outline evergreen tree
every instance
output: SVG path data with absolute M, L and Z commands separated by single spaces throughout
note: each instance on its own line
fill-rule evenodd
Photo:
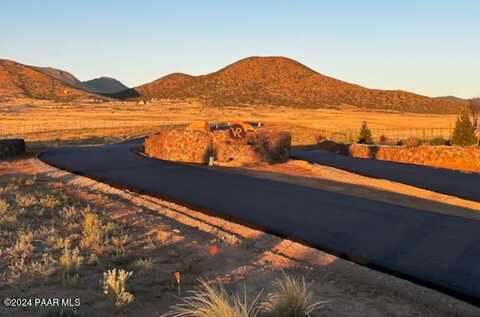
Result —
M 463 146 L 467 146 L 474 145 L 478 144 L 478 140 L 475 134 L 473 126 L 468 112 L 464 111 L 458 118 L 455 127 L 452 137 L 452 145 Z
M 371 144 L 373 143 L 372 134 L 370 130 L 367 125 L 366 121 L 365 120 L 362 124 L 360 132 L 358 138 L 357 143 L 366 144 Z

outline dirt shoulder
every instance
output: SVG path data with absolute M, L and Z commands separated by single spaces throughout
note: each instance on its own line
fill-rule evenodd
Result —
M 229 289 L 243 289 L 244 284 L 252 297 L 263 289 L 268 294 L 271 280 L 281 275 L 281 269 L 303 277 L 312 282 L 317 299 L 327 301 L 314 316 L 479 316 L 479 309 L 450 297 L 403 280 L 371 270 L 309 247 L 198 212 L 163 200 L 118 189 L 92 180 L 55 169 L 32 157 L 8 162 L 0 162 L 0 197 L 10 206 L 4 215 L 16 217 L 3 218 L 0 241 L 0 297 L 72 297 L 81 299 L 81 305 L 77 310 L 83 316 L 108 316 L 117 315 L 158 316 L 168 310 L 170 305 L 179 302 L 173 272 L 182 271 L 182 296 L 198 286 L 197 278 L 220 281 Z M 103 273 L 112 267 L 134 272 L 126 287 L 135 296 L 133 303 L 117 309 L 102 289 Z M 78 249 L 83 262 L 73 274 L 67 272 L 60 262 L 65 249 Z M 85 215 L 98 219 L 97 229 L 101 230 L 101 238 L 94 243 L 87 239 L 85 228 Z M 307 178 L 320 171 L 310 171 L 297 162 L 287 166 L 273 166 L 268 172 L 282 173 L 295 167 Z M 6 310 L 0 306 L 0 315 L 32 316 L 35 310 Z M 336 177 L 333 171 L 325 170 L 322 176 L 326 182 Z M 375 186 L 356 184 L 361 181 L 357 179 L 349 185 L 356 185 L 360 195 L 362 186 Z M 465 208 L 462 202 L 456 202 L 457 208 Z M 261 168 L 247 172 L 257 173 Z

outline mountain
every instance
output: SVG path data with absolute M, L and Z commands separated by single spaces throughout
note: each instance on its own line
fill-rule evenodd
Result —
M 112 95 L 114 97 L 127 99 L 132 98 L 142 99 L 159 98 L 196 98 L 209 105 L 218 106 L 257 104 L 281 105 L 305 108 L 318 108 L 339 105 L 351 105 L 363 108 L 379 110 L 391 110 L 422 113 L 457 113 L 465 107 L 465 101 L 448 98 L 433 98 L 399 90 L 385 90 L 371 89 L 323 75 L 294 60 L 283 57 L 248 57 L 225 67 L 213 73 L 199 76 L 192 76 L 184 74 L 171 74 L 149 83 Z
M 63 82 L 69 85 L 83 90 L 87 90 L 83 83 L 70 73 L 62 70 L 50 67 L 38 67 L 34 66 L 32 67 L 42 72 Z
M 78 80 L 75 76 L 68 72 L 59 69 L 48 67 L 33 67 L 38 70 L 67 84 L 76 88 L 90 92 L 100 94 L 111 94 L 130 89 L 119 81 L 113 78 L 107 77 L 101 77 L 86 81 L 82 81 Z
M 469 99 L 466 99 L 454 96 L 442 96 L 440 97 L 435 97 L 435 99 L 440 100 L 446 100 L 450 101 L 466 103 L 469 102 Z
M 194 79 L 197 77 L 181 73 L 172 73 L 152 82 L 138 87 L 125 90 L 111 95 L 112 97 L 122 99 L 141 98 L 145 99 L 146 98 L 178 98 L 185 97 L 184 95 L 180 95 L 179 92 Z
M 61 101 L 67 101 L 85 98 L 97 98 L 99 97 L 78 88 L 73 84 L 68 83 L 68 80 L 72 80 L 71 76 L 74 78 L 71 74 L 53 71 L 49 69 L 41 71 L 38 68 L 18 63 L 10 60 L 0 59 L 0 96 L 13 97 L 26 97 L 42 99 L 51 99 Z M 57 78 L 58 76 L 64 77 L 65 81 Z
M 127 90 L 129 88 L 116 79 L 108 77 L 101 77 L 86 81 L 83 81 L 82 84 L 87 90 L 98 93 L 103 94 L 112 94 Z

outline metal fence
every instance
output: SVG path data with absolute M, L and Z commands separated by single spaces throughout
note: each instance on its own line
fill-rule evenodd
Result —
M 83 140 L 91 138 L 110 138 L 115 139 L 136 136 L 151 133 L 161 129 L 162 127 L 176 125 L 184 125 L 190 123 L 186 121 L 178 121 L 170 120 L 166 121 L 154 120 L 102 120 L 98 119 L 88 120 L 67 120 L 4 120 L 0 121 L 0 138 L 22 138 L 29 142 L 42 142 L 66 140 Z M 421 128 L 399 129 L 382 129 L 370 128 L 372 135 L 374 141 L 379 142 L 381 140 L 387 143 L 395 143 L 410 137 L 414 137 L 423 141 L 427 141 L 439 137 L 446 139 L 450 139 L 454 128 Z M 331 130 L 326 129 L 315 129 L 316 138 L 320 139 L 325 138 L 339 142 L 348 143 L 356 141 L 359 135 L 360 129 Z M 293 130 L 294 134 L 300 132 Z M 310 141 L 315 142 L 314 138 Z
M 420 128 L 398 129 L 380 129 L 370 128 L 373 140 L 376 142 L 396 143 L 402 140 L 413 137 L 423 141 L 429 141 L 435 138 L 441 137 L 445 139 L 450 139 L 453 132 L 453 128 Z M 334 131 L 321 128 L 319 137 L 323 137 L 335 141 L 345 143 L 350 143 L 356 141 L 360 133 L 360 129 L 347 129 L 338 131 Z
M 22 121 L 6 120 L 0 122 L 0 138 L 22 138 L 29 142 L 38 142 L 61 141 L 89 139 L 98 138 L 110 138 L 115 139 L 145 134 L 154 132 L 166 126 L 189 124 L 185 121 L 129 120 L 48 120 Z

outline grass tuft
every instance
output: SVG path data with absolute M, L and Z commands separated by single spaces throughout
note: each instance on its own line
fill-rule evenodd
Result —
M 10 210 L 10 206 L 5 200 L 1 199 L 0 200 L 0 229 L 10 230 L 14 229 L 15 225 L 17 221 L 17 216 Z
M 283 277 L 274 281 L 274 290 L 267 297 L 266 301 L 261 305 L 271 317 L 303 317 L 310 316 L 312 312 L 316 311 L 325 302 L 315 302 L 313 299 L 314 295 L 311 289 L 311 284 L 307 284 L 304 278 L 301 279 L 293 277 L 283 272 Z
M 257 317 L 259 312 L 257 302 L 260 294 L 250 303 L 248 303 L 245 292 L 243 298 L 242 298 L 237 294 L 230 296 L 222 286 L 213 286 L 204 281 L 200 281 L 201 285 L 200 289 L 192 292 L 192 296 L 182 299 L 182 303 L 175 306 L 168 313 L 161 315 L 164 317 Z
M 60 256 L 59 261 L 60 266 L 64 269 L 67 274 L 70 274 L 78 272 L 82 264 L 84 259 L 83 256 L 82 257 L 78 248 L 71 250 L 70 250 L 67 245 L 64 249 L 63 254 Z
M 83 216 L 83 225 L 82 223 L 83 231 L 83 235 L 81 243 L 82 247 L 89 248 L 99 244 L 102 239 L 104 235 L 102 228 L 101 221 L 97 214 L 87 210 Z
M 15 200 L 18 206 L 22 207 L 23 208 L 29 208 L 33 206 L 37 203 L 37 201 L 36 197 L 32 194 L 28 193 L 28 194 L 17 193 L 15 196 Z
M 9 205 L 5 200 L 1 199 L 0 200 L 0 214 L 5 213 L 8 211 L 9 207 Z
M 134 269 L 140 273 L 143 273 L 151 271 L 154 267 L 155 262 L 151 258 L 145 257 L 147 258 L 140 258 L 134 261 L 133 265 L 132 265 Z

